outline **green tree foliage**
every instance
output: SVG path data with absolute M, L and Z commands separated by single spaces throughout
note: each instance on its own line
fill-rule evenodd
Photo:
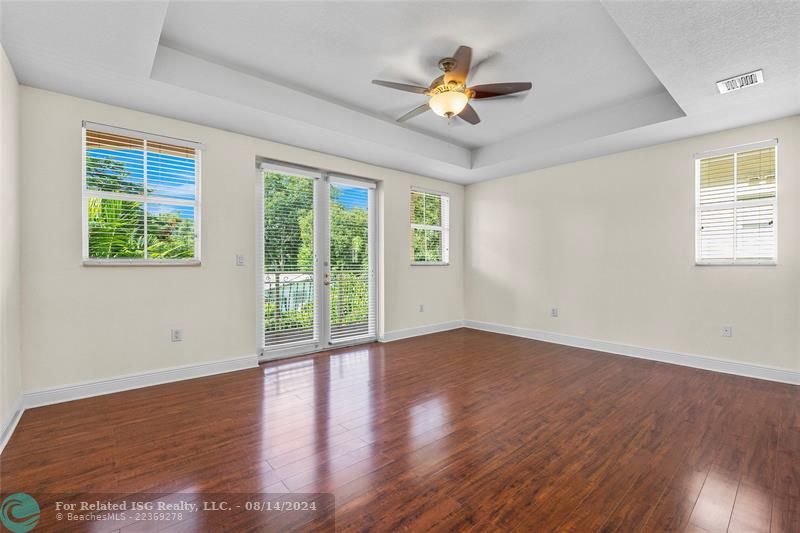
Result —
M 181 217 L 180 213 L 174 212 L 148 214 L 148 257 L 153 258 L 193 258 L 195 253 L 195 228 L 193 220 Z
M 299 253 L 304 239 L 313 239 L 313 219 L 307 218 L 304 223 L 305 227 L 301 233 L 300 223 L 304 216 L 308 217 L 313 211 L 313 180 L 294 177 L 278 173 L 266 172 L 264 176 L 264 264 L 267 272 L 299 272 L 312 270 L 313 256 Z
M 143 190 L 143 184 L 131 178 L 130 173 L 125 167 L 125 165 L 122 161 L 108 157 L 95 157 L 86 155 L 86 185 L 87 189 L 108 192 L 135 194 L 142 194 Z
M 331 191 L 330 220 L 331 229 L 330 242 L 331 273 L 330 308 L 331 324 L 333 328 L 351 326 L 357 324 L 366 324 L 369 315 L 368 298 L 369 281 L 368 234 L 368 215 L 365 209 L 357 208 L 345 209 L 340 200 L 341 191 L 334 187 Z
M 438 262 L 442 261 L 441 231 L 414 228 L 412 235 L 412 246 L 413 260 L 421 262 Z
M 413 218 L 412 222 L 416 224 L 435 226 L 441 226 L 442 221 L 441 206 L 441 197 L 438 195 L 414 191 L 412 195 Z
M 413 228 L 412 233 L 411 246 L 412 260 L 422 262 L 437 262 L 442 261 L 442 236 L 441 231 L 424 228 Z M 412 223 L 424 226 L 442 226 L 442 198 L 438 195 L 414 191 L 412 195 Z
M 313 250 L 313 181 L 279 173 L 265 172 L 263 177 L 264 193 L 264 271 L 272 276 L 265 287 L 264 316 L 265 330 L 276 342 L 292 334 L 293 330 L 306 329 L 313 327 L 314 304 L 313 291 L 309 274 L 313 269 L 313 254 L 300 253 L 305 239 Z
M 290 334 L 292 330 L 313 328 L 314 290 L 312 277 L 314 258 L 313 180 L 276 173 L 264 172 L 264 257 L 265 271 L 271 279 L 266 288 L 265 301 L 265 332 L 276 342 L 281 340 L 281 331 Z M 330 219 L 331 231 L 330 239 L 331 319 L 333 327 L 366 323 L 368 316 L 368 225 L 367 210 L 358 207 L 348 208 L 343 205 L 340 189 L 331 187 Z M 305 273 L 305 275 L 288 276 L 292 273 Z
M 141 203 L 112 199 L 88 198 L 89 253 L 89 257 L 96 258 L 144 258 L 144 211 Z
M 143 203 L 134 201 L 89 197 L 87 206 L 89 238 L 89 258 L 145 258 L 145 212 Z M 149 213 L 147 217 L 147 258 L 161 258 L 170 259 L 194 257 L 195 239 L 194 220 L 183 217 L 177 210 L 173 212 Z M 142 184 L 131 177 L 123 162 L 112 158 L 101 158 L 88 156 L 86 162 L 86 179 L 87 189 L 118 193 L 141 194 L 143 189 Z

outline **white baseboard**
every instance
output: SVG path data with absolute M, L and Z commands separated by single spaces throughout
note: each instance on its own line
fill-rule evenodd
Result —
M 253 354 L 229 359 L 180 366 L 133 374 L 106 379 L 44 389 L 24 394 L 24 408 L 31 408 L 139 388 L 235 371 L 258 367 L 257 355 Z
M 2 421 L 2 425 L 0 425 L 0 454 L 1 454 L 12 435 L 24 411 L 23 395 L 21 393 L 13 404 L 10 415 L 7 419 Z
M 468 328 L 521 337 L 615 354 L 657 361 L 718 372 L 743 376 L 778 382 L 800 385 L 800 372 L 792 370 L 707 356 L 681 353 L 616 343 L 545 331 L 471 320 L 464 320 L 464 326 Z
M 800 385 L 800 372 L 792 370 L 698 355 L 680 353 L 597 340 L 564 334 L 471 320 L 447 322 L 386 332 L 379 342 L 387 342 L 465 327 L 475 329 L 616 354 L 725 373 L 791 384 Z M 0 427 L 0 453 L 5 447 L 25 409 L 139 388 L 258 367 L 258 360 L 256 354 L 229 359 L 181 366 L 101 380 L 39 390 L 21 395 L 15 403 L 11 416 Z
M 441 332 L 464 327 L 464 321 L 460 320 L 451 321 L 428 325 L 385 332 L 383 336 L 379 338 L 379 342 L 387 342 L 434 333 Z

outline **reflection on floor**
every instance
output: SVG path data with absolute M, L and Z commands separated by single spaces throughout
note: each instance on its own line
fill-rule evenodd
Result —
M 471 330 L 463 329 L 380 345 L 376 344 L 268 364 L 256 369 L 27 410 L 0 461 L 3 491 L 52 492 L 332 492 L 336 498 L 336 529 L 502 529 L 594 531 L 677 530 L 800 531 L 800 388 Z

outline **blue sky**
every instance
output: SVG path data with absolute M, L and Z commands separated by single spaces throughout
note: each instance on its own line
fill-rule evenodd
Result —
M 167 154 L 148 152 L 148 187 L 150 196 L 193 201 L 195 197 L 195 160 Z M 144 178 L 144 171 L 143 164 L 144 158 L 142 150 L 123 150 L 101 149 L 89 149 L 89 155 L 96 158 L 113 160 L 123 164 L 128 175 L 127 179 L 136 183 L 143 184 Z M 161 203 L 148 203 L 147 214 L 178 213 L 182 218 L 194 219 L 194 208 L 190 206 Z
M 360 187 L 352 187 L 341 184 L 335 184 L 334 187 L 341 191 L 338 200 L 341 205 L 347 209 L 359 208 L 367 210 L 368 206 L 368 190 Z
M 148 152 L 148 188 L 153 196 L 186 200 L 195 200 L 195 160 L 161 153 Z M 123 150 L 93 149 L 88 151 L 90 156 L 119 162 L 124 165 L 128 180 L 142 184 L 144 179 L 143 154 L 142 150 Z

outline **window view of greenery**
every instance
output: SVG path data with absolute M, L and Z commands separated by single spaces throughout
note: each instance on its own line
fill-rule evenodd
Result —
M 368 249 L 368 191 L 362 188 L 350 187 L 336 184 L 330 187 L 330 272 L 330 301 L 331 335 L 332 341 L 351 337 L 369 334 L 369 283 L 370 279 Z
M 313 209 L 314 199 L 312 179 L 269 172 L 264 172 L 264 318 L 265 346 L 314 339 L 314 326 L 313 239 Z
M 269 346 L 314 339 L 314 241 L 313 180 L 274 172 L 264 172 L 264 263 L 265 267 L 264 310 L 265 346 Z M 333 185 L 330 189 L 330 315 L 333 340 L 360 335 L 368 333 L 369 303 L 368 215 L 367 191 L 361 188 Z
M 418 263 L 423 262 L 439 263 L 448 261 L 444 254 L 445 248 L 443 240 L 444 228 L 443 217 L 447 216 L 446 202 L 448 198 L 435 194 L 416 191 L 412 191 L 411 196 L 411 260 Z
M 85 168 L 87 196 L 88 257 L 92 259 L 187 259 L 195 257 L 195 167 L 194 150 L 160 143 L 149 145 L 144 140 L 115 134 L 86 130 Z M 144 190 L 146 160 L 147 190 Z

